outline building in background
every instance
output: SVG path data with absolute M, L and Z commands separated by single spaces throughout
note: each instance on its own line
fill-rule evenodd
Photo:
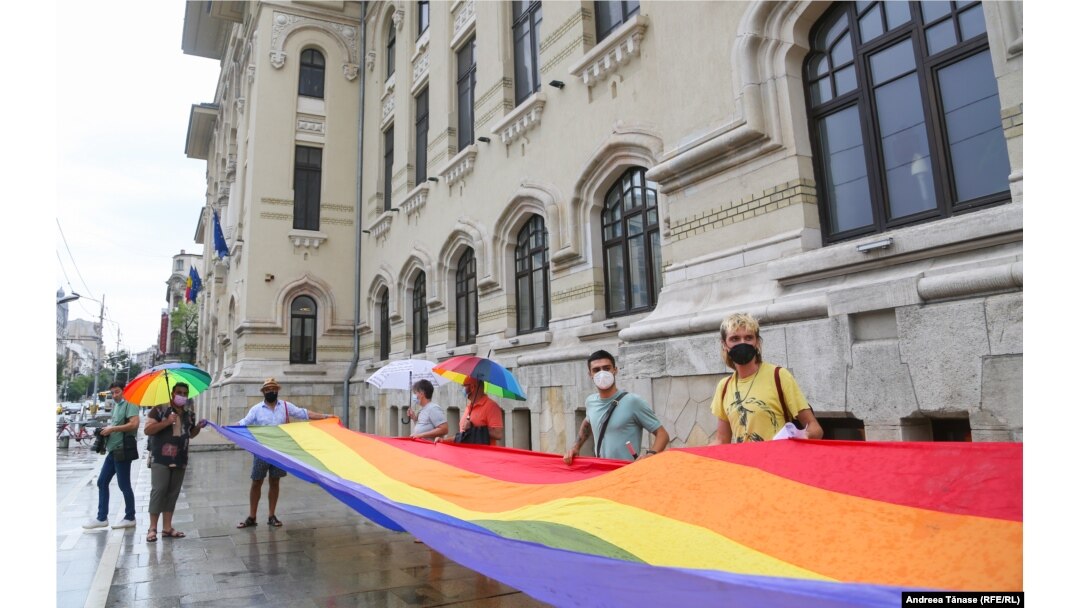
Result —
M 197 242 L 211 243 L 214 211 L 219 214 L 231 255 L 219 262 L 208 252 L 201 261 L 208 290 L 200 358 L 215 374 L 215 405 L 233 418 L 256 397 L 261 377 L 275 374 L 298 400 L 340 413 L 354 323 L 360 334 L 359 368 L 352 380 L 350 426 L 378 434 L 405 434 L 397 415 L 405 400 L 360 383 L 390 359 L 478 354 L 513 369 L 530 398 L 505 402 L 507 445 L 560 453 L 573 438 L 591 387 L 583 361 L 600 347 L 617 354 L 621 387 L 646 395 L 678 445 L 704 445 L 717 429 L 709 404 L 718 381 L 731 372 L 720 358 L 719 323 L 729 313 L 748 310 L 763 322 L 764 358 L 793 370 L 830 437 L 881 440 L 1022 440 L 1023 179 L 1022 12 L 1020 3 L 634 2 L 469 2 L 284 3 L 188 3 L 184 51 L 221 60 L 223 69 L 214 101 L 192 107 L 187 154 L 207 161 L 207 204 L 199 219 Z M 453 424 L 465 400 L 455 391 L 438 395 Z M 360 86 L 364 87 L 361 175 L 355 153 Z M 359 318 L 350 314 L 359 280 Z M 362 255 L 359 276 L 351 269 L 356 250 Z
M 165 362 L 176 362 L 182 360 L 184 347 L 182 337 L 183 329 L 176 326 L 171 315 L 181 304 L 186 303 L 187 285 L 191 269 L 196 266 L 202 256 L 198 254 L 191 254 L 182 249 L 179 254 L 173 256 L 170 276 L 166 282 L 167 289 L 165 298 L 168 303 L 168 308 L 163 313 L 163 325 L 168 322 L 168 331 L 159 337 L 159 342 L 164 342 L 163 353 Z

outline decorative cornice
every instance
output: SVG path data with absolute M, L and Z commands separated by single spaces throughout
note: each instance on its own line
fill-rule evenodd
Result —
M 384 211 L 381 217 L 373 223 L 370 229 L 372 235 L 379 239 L 380 239 L 386 236 L 390 228 L 393 218 L 393 213 Z
M 454 37 L 456 38 L 467 26 L 475 17 L 475 4 L 474 0 L 468 0 L 462 4 L 454 14 Z
M 498 137 L 503 143 L 508 145 L 518 138 L 523 136 L 527 131 L 540 123 L 541 114 L 546 103 L 546 98 L 543 92 L 537 92 L 528 98 L 509 114 L 491 128 L 492 134 Z
M 617 29 L 587 53 L 576 63 L 571 66 L 569 71 L 571 75 L 580 77 L 586 86 L 591 87 L 604 80 L 640 53 L 641 42 L 649 25 L 649 17 L 638 13 Z
M 325 137 L 325 124 L 320 121 L 309 120 L 301 118 L 297 123 L 297 131 L 314 133 Z
M 439 173 L 449 187 L 460 180 L 473 171 L 478 148 L 475 144 L 471 144 L 451 158 Z
M 318 249 L 321 244 L 327 240 L 328 236 L 324 233 L 316 231 L 300 230 L 293 229 L 288 233 L 288 237 L 296 248 L 302 247 L 307 248 Z
M 403 209 L 408 218 L 415 214 L 419 214 L 420 210 L 426 203 L 428 197 L 429 185 L 426 181 L 418 185 L 408 194 L 403 202 L 398 207 Z

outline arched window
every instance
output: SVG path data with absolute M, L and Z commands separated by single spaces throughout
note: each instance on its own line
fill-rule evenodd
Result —
M 386 48 L 386 77 L 387 79 L 395 73 L 396 53 L 395 55 L 396 45 L 396 27 L 392 22 L 389 27 L 388 38 Z
M 390 352 L 390 341 L 391 337 L 390 330 L 389 297 L 389 290 L 384 288 L 381 294 L 379 303 L 380 321 L 380 328 L 379 355 L 380 360 L 388 360 Z
M 428 311 L 426 301 L 426 274 L 421 271 L 414 282 L 412 297 L 412 313 L 413 353 L 421 353 L 426 351 L 428 340 Z
M 467 248 L 458 261 L 456 277 L 456 314 L 457 344 L 462 345 L 475 343 L 478 321 L 478 300 L 476 282 L 476 267 L 474 254 L 472 248 Z
M 924 220 L 947 217 L 966 210 L 1008 200 L 1009 164 L 1000 115 L 1001 110 L 988 44 L 982 6 L 980 2 L 841 2 L 827 12 L 811 31 L 811 49 L 804 72 L 822 224 L 827 241 L 833 242 Z
M 321 52 L 315 49 L 306 49 L 301 54 L 300 64 L 299 95 L 316 98 L 324 98 L 325 67 L 325 59 Z
M 535 214 L 519 232 L 517 246 L 515 251 L 517 328 L 518 333 L 526 333 L 548 328 L 549 306 L 548 256 L 547 236 L 543 218 Z
M 607 192 L 602 213 L 602 222 L 607 316 L 617 316 L 650 310 L 655 306 L 661 285 L 661 255 L 656 184 L 645 179 L 645 168 L 633 167 L 625 172 Z
M 299 296 L 293 300 L 291 307 L 290 330 L 290 363 L 316 363 L 316 328 L 317 308 L 314 300 L 308 296 Z

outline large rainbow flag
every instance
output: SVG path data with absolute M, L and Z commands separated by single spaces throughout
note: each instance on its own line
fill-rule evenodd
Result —
M 441 444 L 356 433 L 332 419 L 270 427 L 212 426 L 241 447 L 324 489 L 368 518 L 390 529 L 407 531 L 455 561 L 557 606 L 899 606 L 901 590 L 1022 591 L 1022 445 L 1007 443 L 959 443 L 807 441 L 795 440 L 670 450 L 633 464 L 582 457 L 567 467 L 559 455 L 483 446 Z

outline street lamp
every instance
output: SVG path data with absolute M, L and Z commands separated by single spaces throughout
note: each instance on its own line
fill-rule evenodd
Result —
M 77 300 L 83 297 L 76 293 L 73 293 L 68 295 L 58 298 L 56 302 L 57 306 Z

